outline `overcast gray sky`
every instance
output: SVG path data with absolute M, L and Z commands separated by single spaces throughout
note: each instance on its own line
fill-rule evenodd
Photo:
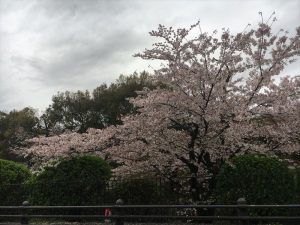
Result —
M 295 28 L 300 25 L 300 0 L 202 0 L 75 0 L 0 0 L 0 110 L 8 111 L 14 109 L 19 109 L 28 106 L 42 110 L 51 103 L 51 97 L 59 91 L 91 90 L 104 82 L 108 83 L 113 81 L 121 74 L 130 74 L 136 71 L 148 70 L 149 62 L 131 56 L 149 46 L 155 41 L 148 35 L 149 31 L 157 28 L 158 24 L 176 27 L 187 27 L 200 19 L 202 30 L 209 31 L 216 29 L 229 28 L 234 32 L 242 31 L 248 23 L 254 24 L 259 21 L 258 11 L 262 11 L 266 18 L 275 10 L 277 19 L 274 29 L 284 28 L 294 32 Z M 300 73 L 299 62 L 291 71 Z

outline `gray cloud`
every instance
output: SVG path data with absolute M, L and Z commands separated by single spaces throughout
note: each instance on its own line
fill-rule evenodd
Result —
M 224 27 L 230 27 L 233 32 L 240 31 L 248 23 L 256 23 L 259 19 L 257 12 L 262 11 L 266 17 L 275 11 L 279 20 L 274 26 L 275 30 L 283 27 L 290 30 L 299 25 L 300 17 L 299 12 L 300 4 L 299 0 L 269 0 L 265 1 L 251 0 L 241 2 L 237 0 L 223 1 L 169 0 L 162 1 L 154 0 L 145 1 L 140 0 L 28 0 L 0 0 L 0 109 L 21 108 L 28 105 L 38 108 L 43 108 L 49 104 L 52 96 L 58 91 L 82 89 L 92 89 L 101 83 L 114 81 L 122 73 L 131 73 L 137 70 L 147 69 L 148 63 L 132 57 L 133 53 L 141 51 L 155 41 L 149 37 L 148 32 L 156 28 L 158 24 L 178 27 L 191 25 L 201 18 L 201 27 L 205 30 L 210 31 Z

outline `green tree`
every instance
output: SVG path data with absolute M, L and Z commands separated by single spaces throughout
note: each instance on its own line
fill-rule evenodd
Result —
M 101 129 L 111 125 L 121 124 L 121 117 L 133 113 L 136 111 L 132 104 L 128 100 L 128 98 L 135 97 L 137 96 L 136 91 L 140 91 L 146 87 L 152 89 L 158 85 L 151 81 L 150 76 L 146 71 L 141 73 L 133 73 L 132 75 L 128 76 L 121 75 L 116 81 L 108 86 L 107 84 L 102 84 L 93 90 L 91 95 L 89 91 L 81 92 L 83 91 L 71 92 L 67 91 L 53 96 L 51 105 L 49 106 L 41 117 L 41 125 L 43 128 L 43 132 L 47 137 L 67 130 L 75 131 L 81 133 L 85 132 L 89 128 L 99 128 Z
M 14 153 L 9 150 L 12 148 L 16 149 L 22 146 L 22 144 L 25 139 L 33 137 L 37 135 L 39 131 L 39 120 L 34 109 L 27 107 L 19 111 L 15 110 L 8 113 L 1 112 L 0 119 L 0 158 L 15 160 L 19 160 Z
M 63 93 L 59 93 L 52 98 L 53 103 L 46 111 L 42 116 L 44 120 L 45 128 L 47 128 L 47 135 L 49 135 L 49 126 L 59 126 L 63 129 L 77 131 L 81 133 L 86 131 L 89 127 L 102 128 L 104 127 L 104 123 L 101 111 L 95 111 L 93 108 L 93 101 L 90 95 L 89 91 L 81 92 L 83 91 L 71 92 L 67 91 Z
M 102 110 L 105 118 L 107 119 L 107 125 L 116 125 L 122 123 L 121 118 L 122 116 L 134 113 L 136 113 L 136 108 L 129 102 L 128 98 L 133 98 L 137 97 L 137 91 L 140 91 L 146 88 L 152 89 L 156 88 L 159 84 L 152 82 L 150 74 L 145 71 L 139 74 L 136 72 L 129 76 L 120 75 L 116 82 L 108 86 L 104 84 L 96 88 L 93 92 L 93 97 L 96 110 Z

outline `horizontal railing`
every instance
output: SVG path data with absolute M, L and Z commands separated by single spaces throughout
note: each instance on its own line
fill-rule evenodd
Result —
M 39 219 L 104 219 L 112 221 L 117 225 L 123 225 L 125 221 L 134 221 L 139 220 L 148 221 L 161 221 L 170 220 L 185 221 L 189 220 L 196 221 L 208 221 L 208 222 L 224 220 L 225 221 L 238 221 L 240 225 L 245 225 L 249 223 L 249 221 L 270 221 L 275 222 L 290 221 L 294 224 L 300 224 L 300 205 L 296 204 L 284 205 L 250 205 L 246 203 L 244 199 L 239 199 L 236 205 L 123 205 L 123 201 L 118 200 L 115 205 L 83 206 L 31 206 L 25 201 L 22 206 L 0 206 L 0 220 L 4 219 L 19 220 L 21 225 L 30 224 L 30 219 L 34 218 Z M 250 215 L 249 211 L 253 209 L 268 209 L 272 210 L 277 209 L 288 209 L 285 215 L 273 215 L 270 216 Z M 199 215 L 200 209 L 223 209 L 232 209 L 231 213 L 236 215 Z M 177 215 L 178 211 L 183 209 L 194 209 L 194 214 L 190 215 Z M 112 215 L 104 215 L 101 210 L 105 209 L 108 209 L 112 211 Z M 159 215 L 155 214 L 148 215 L 150 210 L 157 212 L 161 211 Z M 93 210 L 94 214 L 84 212 L 84 211 Z M 36 212 L 37 210 L 44 211 L 44 213 Z M 146 210 L 149 210 L 144 214 L 140 214 Z M 146 209 L 141 211 L 137 211 L 140 209 Z M 100 209 L 101 215 L 99 212 Z

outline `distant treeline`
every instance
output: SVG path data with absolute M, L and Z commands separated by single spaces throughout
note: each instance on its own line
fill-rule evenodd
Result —
M 137 112 L 128 99 L 137 96 L 136 91 L 140 91 L 144 88 L 155 89 L 159 84 L 154 82 L 150 74 L 144 71 L 139 74 L 136 72 L 128 76 L 120 75 L 118 79 L 109 85 L 104 83 L 97 87 L 92 92 L 79 90 L 75 92 L 66 91 L 52 96 L 52 102 L 40 116 L 37 114 L 37 110 L 30 107 L 27 107 L 21 110 L 13 110 L 7 113 L 0 110 L 0 158 L 13 160 L 22 161 L 10 151 L 10 149 L 22 146 L 25 139 L 31 138 L 40 135 L 50 136 L 59 134 L 68 131 L 83 133 L 89 128 L 104 128 L 111 125 L 122 124 L 121 117 L 127 115 Z

